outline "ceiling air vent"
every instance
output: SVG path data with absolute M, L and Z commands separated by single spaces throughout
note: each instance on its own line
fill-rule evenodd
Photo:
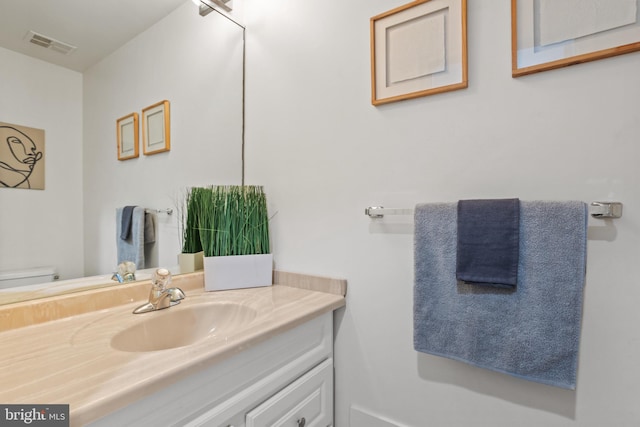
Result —
M 70 54 L 77 49 L 77 47 L 60 41 L 44 35 L 37 33 L 33 31 L 29 31 L 26 36 L 25 39 L 32 43 L 37 45 L 66 55 Z

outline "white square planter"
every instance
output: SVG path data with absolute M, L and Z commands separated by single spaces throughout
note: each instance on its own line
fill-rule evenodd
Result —
M 191 253 L 182 253 L 178 254 L 178 261 L 180 269 L 180 273 L 189 273 L 204 269 L 203 268 L 204 251 L 199 252 L 190 254 Z
M 204 257 L 204 279 L 206 291 L 211 291 L 258 287 L 268 286 L 272 286 L 273 254 L 258 254 L 255 255 L 217 256 L 211 257 Z

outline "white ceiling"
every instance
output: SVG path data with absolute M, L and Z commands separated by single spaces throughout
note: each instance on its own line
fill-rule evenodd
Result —
M 14 51 L 81 72 L 98 62 L 103 58 L 123 45 L 130 39 L 144 31 L 183 4 L 192 0 L 0 0 L 0 46 Z M 48 37 L 78 47 L 71 54 L 65 55 L 30 43 L 25 37 L 31 30 Z M 193 13 L 198 13 L 195 5 Z

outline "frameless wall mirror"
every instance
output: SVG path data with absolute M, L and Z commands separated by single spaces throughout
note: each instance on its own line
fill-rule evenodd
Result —
M 110 279 L 117 266 L 115 236 L 115 208 L 131 204 L 157 209 L 175 207 L 179 188 L 217 183 L 240 184 L 242 173 L 242 30 L 214 12 L 203 18 L 191 0 L 112 0 L 98 4 L 77 0 L 66 0 L 44 4 L 39 0 L 7 0 L 12 5 L 0 17 L 0 48 L 30 56 L 29 49 L 43 49 L 42 73 L 50 72 L 52 65 L 79 74 L 77 112 L 77 146 L 71 159 L 56 152 L 57 147 L 66 144 L 64 123 L 59 123 L 62 132 L 43 125 L 48 144 L 46 162 L 49 185 L 37 195 L 14 190 L 0 191 L 0 203 L 3 207 L 3 220 L 0 224 L 0 271 L 53 265 L 61 279 L 35 293 L 0 290 L 0 304 L 8 302 L 1 297 L 10 291 L 24 300 L 75 290 L 79 287 L 119 285 Z M 179 251 L 177 216 L 159 213 L 157 217 L 156 263 L 171 268 L 176 265 Z M 103 24 L 108 28 L 98 39 L 118 39 L 118 45 L 102 58 L 92 58 L 89 66 L 78 65 L 83 52 L 96 50 L 81 36 L 75 36 L 73 31 L 91 27 L 92 18 L 97 20 L 93 29 Z M 23 40 L 28 30 L 36 30 L 47 24 L 46 34 L 52 34 L 78 47 L 71 54 L 65 55 Z M 67 170 L 74 171 L 75 197 L 64 199 L 69 189 L 52 183 Z M 77 228 L 58 230 L 57 217 L 78 214 Z M 13 31 L 19 43 L 28 43 L 28 51 L 22 52 L 3 37 Z M 19 122 L 40 124 L 39 114 Z M 137 29 L 128 28 L 132 20 L 145 24 Z M 53 207 L 43 201 L 66 200 Z M 12 75 L 18 87 L 21 75 Z M 149 278 L 142 272 L 137 279 Z M 147 13 L 156 15 L 150 21 Z M 0 78 L 7 78 L 1 69 Z M 33 227 L 35 221 L 43 226 Z

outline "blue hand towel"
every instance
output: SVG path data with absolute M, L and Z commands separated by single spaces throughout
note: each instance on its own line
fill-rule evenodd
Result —
M 480 284 L 501 287 L 514 288 L 517 283 L 519 248 L 519 222 L 520 206 L 519 199 L 501 199 L 497 200 L 459 200 L 457 210 L 457 261 L 456 278 L 469 284 Z
M 123 209 L 120 222 L 121 224 L 120 238 L 123 240 L 127 240 L 131 232 L 131 227 L 133 211 L 136 206 L 125 206 Z
M 121 237 L 122 233 L 124 208 L 116 208 L 116 228 L 117 260 L 118 264 L 125 261 L 130 261 L 135 263 L 137 269 L 141 269 L 145 268 L 144 240 L 145 218 L 145 209 L 140 207 L 135 207 L 131 215 L 131 223 L 129 236 L 125 241 Z
M 568 389 L 575 389 L 582 310 L 582 300 L 585 275 L 587 208 L 583 202 L 559 202 L 521 201 L 520 221 L 519 282 L 516 290 L 458 284 L 456 280 L 457 203 L 422 204 L 415 207 L 415 225 L 414 348 L 418 351 L 449 358 L 528 380 Z

